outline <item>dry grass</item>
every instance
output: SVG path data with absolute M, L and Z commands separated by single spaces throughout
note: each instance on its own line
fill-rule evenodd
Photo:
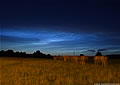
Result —
M 17 58 L 0 58 L 0 85 L 93 85 L 93 82 L 120 82 L 120 64 L 110 64 L 109 66 L 105 67 L 99 66 L 101 65 L 96 66 L 93 64 L 87 64 L 84 66 L 83 66 L 78 63 L 74 63 L 61 61 L 57 61 L 44 59 L 35 59 L 29 58 L 31 59 Z

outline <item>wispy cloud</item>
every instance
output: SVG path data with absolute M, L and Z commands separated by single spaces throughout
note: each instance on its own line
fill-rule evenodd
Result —
M 98 49 L 98 51 L 105 51 L 109 50 L 105 48 L 103 49 Z
M 39 39 L 29 38 L 20 37 L 10 36 L 0 35 L 1 42 L 16 43 L 28 43 L 40 41 Z
M 0 39 L 3 41 L 1 41 L 3 49 L 4 48 L 11 48 L 11 47 L 23 49 L 28 49 L 28 48 L 32 50 L 38 49 L 42 49 L 42 50 L 52 52 L 50 53 L 60 52 L 64 52 L 68 53 L 69 52 L 73 52 L 74 49 L 79 55 L 79 52 L 90 53 L 95 53 L 97 50 L 98 48 L 98 51 L 102 51 L 107 52 L 114 49 L 118 49 L 119 50 L 120 48 L 117 47 L 119 46 L 118 44 L 115 48 L 116 43 L 115 45 L 116 41 L 117 43 L 118 38 L 113 41 L 110 40 L 112 39 L 109 39 L 103 36 L 100 36 L 103 34 L 91 33 L 93 34 L 85 33 L 79 33 L 65 32 L 53 31 L 55 32 L 49 31 L 37 31 L 33 30 L 32 32 L 28 31 L 10 30 L 3 30 L 1 34 L 0 35 Z M 111 46 L 113 47 L 108 47 Z M 112 42 L 112 46 L 111 44 Z
M 83 52 L 97 52 L 94 50 L 83 50 Z
M 88 50 L 88 52 L 97 52 L 94 50 Z

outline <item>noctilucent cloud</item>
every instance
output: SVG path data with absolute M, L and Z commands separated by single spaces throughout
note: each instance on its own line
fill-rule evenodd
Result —
M 32 53 L 37 50 L 39 50 L 44 53 L 49 53 L 53 55 L 72 55 L 74 54 L 78 55 L 82 53 L 86 55 L 95 55 L 97 51 L 101 51 L 104 55 L 109 54 L 120 54 L 120 13 L 119 9 L 120 9 L 119 1 L 102 0 L 98 1 L 93 0 L 83 1 L 75 1 L 73 2 L 72 0 L 66 1 L 67 0 L 61 1 L 63 0 L 58 1 L 52 0 L 51 1 L 47 0 L 43 1 L 39 0 L 40 1 L 35 1 L 29 0 L 29 2 L 27 1 L 16 1 L 12 0 L 14 1 L 0 1 L 0 11 L 1 9 L 0 18 L 0 50 L 5 50 L 12 49 L 16 51 L 25 51 L 28 53 Z
M 89 55 L 94 55 L 97 50 L 100 49 L 106 49 L 108 50 L 102 51 L 106 54 L 111 53 L 119 53 L 120 47 L 119 43 L 117 42 L 120 42 L 120 38 L 114 37 L 113 38 L 108 36 L 103 33 L 81 33 L 63 32 L 55 31 L 57 32 L 49 31 L 33 30 L 35 31 L 27 30 L 28 31 L 22 30 L 6 29 L 2 29 L 1 36 L 0 35 L 1 41 L 1 49 L 8 50 L 6 49 L 11 49 L 23 51 L 28 51 L 26 52 L 31 53 L 36 50 L 41 50 L 43 52 L 47 53 L 60 55 L 61 54 L 68 54 L 72 55 L 75 50 L 76 55 L 80 55 L 78 54 L 83 53 Z

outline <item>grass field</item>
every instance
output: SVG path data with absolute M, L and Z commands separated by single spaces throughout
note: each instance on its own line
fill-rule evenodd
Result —
M 28 58 L 9 58 L 5 57 L 7 58 L 0 58 L 0 85 L 93 85 L 94 82 L 120 82 L 120 60 L 113 60 L 109 61 L 109 65 L 106 67 L 104 67 L 100 65 L 96 66 L 93 64 L 87 64 L 83 66 L 78 63 L 69 62 L 59 61 L 55 61 L 47 59 Z

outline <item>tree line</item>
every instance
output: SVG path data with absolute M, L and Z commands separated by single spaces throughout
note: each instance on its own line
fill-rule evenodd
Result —
M 8 51 L 1 50 L 0 53 L 0 57 L 20 57 L 33 58 L 52 58 L 54 57 L 49 54 L 45 54 L 41 52 L 38 50 L 32 54 L 28 54 L 25 52 L 18 52 L 20 51 L 15 52 L 12 50 L 6 50 Z
M 28 54 L 25 52 L 18 52 L 20 51 L 15 52 L 12 50 L 5 50 L 7 51 L 1 50 L 0 53 L 0 57 L 18 57 L 31 58 L 47 58 L 52 59 L 53 57 L 53 56 L 49 54 L 45 54 L 41 52 L 38 50 L 32 54 Z M 120 59 L 120 54 L 114 54 L 110 55 L 105 55 L 109 57 L 109 59 Z M 102 53 L 98 51 L 95 56 L 102 56 Z M 84 56 L 84 54 L 80 54 L 80 56 Z

